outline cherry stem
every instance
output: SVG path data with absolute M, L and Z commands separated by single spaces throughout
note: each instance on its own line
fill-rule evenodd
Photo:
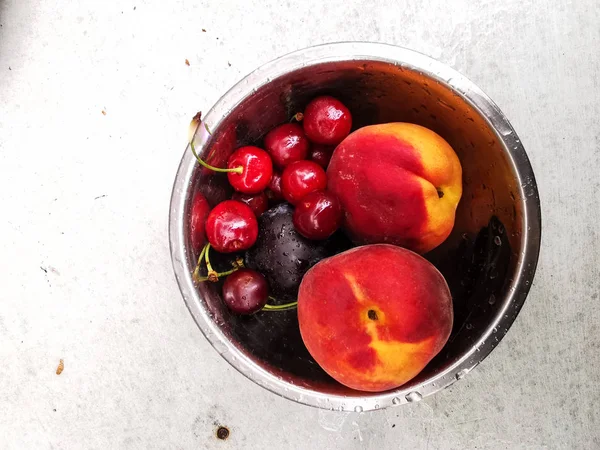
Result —
M 302 112 L 298 112 L 293 116 L 292 117 L 290 121 L 291 122 L 295 121 L 300 122 L 303 120 L 304 115 Z
M 213 271 L 214 272 L 210 272 L 208 276 L 204 277 L 199 277 L 198 280 L 200 282 L 209 281 L 213 282 L 217 282 L 219 278 L 229 275 L 239 270 L 238 268 L 234 268 L 228 271 L 218 273 Z
M 209 281 L 213 282 L 217 282 L 220 277 L 228 276 L 229 275 L 243 267 L 243 261 L 238 259 L 232 264 L 233 268 L 230 270 L 218 273 L 212 267 L 209 257 L 209 250 L 211 247 L 210 243 L 207 243 L 203 249 L 200 255 L 197 268 L 198 272 L 194 271 L 194 278 L 199 282 Z M 199 277 L 199 266 L 201 261 L 204 256 L 207 269 L 207 276 L 203 277 Z
M 193 274 L 193 278 L 194 280 L 199 282 L 201 277 L 199 276 L 200 266 L 203 258 L 209 245 L 211 244 L 207 243 L 202 249 L 198 259 L 197 264 L 194 270 Z
M 281 305 L 274 305 L 266 304 L 262 309 L 262 310 L 267 311 L 280 311 L 293 309 L 297 307 L 298 302 L 296 301 L 294 302 Z M 271 296 L 267 297 L 271 300 L 277 300 L 273 297 Z
M 239 166 L 234 168 L 230 168 L 226 169 L 214 167 L 215 166 L 210 165 L 204 161 L 197 155 L 193 141 L 190 141 L 190 145 L 192 152 L 194 156 L 197 160 L 199 164 L 210 170 L 217 172 L 229 173 L 232 172 L 240 174 L 244 173 L 243 172 L 243 166 Z

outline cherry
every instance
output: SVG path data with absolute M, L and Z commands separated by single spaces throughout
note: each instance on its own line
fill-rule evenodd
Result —
M 229 309 L 235 313 L 242 314 L 252 314 L 260 310 L 266 305 L 268 298 L 268 284 L 264 276 L 258 272 L 250 269 L 243 268 L 234 272 L 227 277 L 223 285 L 222 292 L 223 300 Z
M 206 223 L 206 233 L 209 243 L 219 252 L 224 253 L 228 253 L 245 250 L 251 247 L 255 243 L 258 233 L 258 225 L 255 214 L 250 207 L 243 203 L 233 200 L 225 200 L 213 208 L 208 217 Z
M 280 168 L 283 168 L 293 162 L 306 159 L 309 148 L 309 142 L 301 126 L 296 123 L 287 123 L 278 126 L 270 131 L 266 136 L 264 140 L 266 150 L 270 154 L 274 164 Z
M 254 213 L 257 218 L 264 212 L 268 209 L 268 198 L 265 191 L 255 194 L 246 194 L 238 192 L 233 192 L 232 199 L 243 203 L 250 207 Z
M 282 187 L 281 180 L 281 174 L 277 172 L 273 172 L 273 174 L 269 183 L 268 188 L 265 192 L 270 201 L 277 202 L 283 199 Z
M 330 96 L 321 96 L 312 100 L 305 109 L 303 123 L 304 131 L 309 139 L 314 143 L 330 145 L 337 145 L 349 134 L 352 126 L 352 118 L 350 112 L 346 106 L 338 100 Z
M 239 148 L 231 154 L 228 160 L 228 168 L 219 168 L 211 165 L 199 158 L 192 140 L 190 142 L 190 148 L 197 161 L 204 167 L 213 171 L 227 173 L 230 184 L 238 191 L 251 194 L 258 193 L 265 189 L 269 182 L 273 171 L 271 158 L 267 152 L 257 147 L 249 146 Z
M 286 167 L 282 175 L 282 190 L 284 198 L 291 204 L 295 204 L 312 191 L 325 189 L 327 182 L 326 174 L 323 168 L 316 163 L 312 161 L 303 160 L 292 163 Z
M 202 193 L 198 192 L 194 195 L 192 201 L 189 222 L 190 237 L 192 248 L 196 254 L 200 252 L 206 241 L 205 227 L 207 218 L 210 211 L 210 207 L 207 200 Z
M 320 144 L 316 144 L 311 147 L 309 155 L 310 160 L 315 162 L 326 170 L 329 163 L 333 153 L 335 147 Z
M 343 212 L 341 204 L 337 197 L 332 192 L 319 190 L 307 194 L 296 206 L 293 215 L 293 223 L 296 231 L 308 239 L 321 240 L 328 238 L 340 227 L 343 216 Z
M 267 152 L 257 147 L 249 146 L 238 148 L 229 158 L 228 163 L 228 169 L 242 168 L 242 172 L 231 171 L 227 174 L 230 183 L 237 191 L 249 194 L 254 194 L 263 191 L 267 186 L 272 176 L 273 171 L 271 158 Z

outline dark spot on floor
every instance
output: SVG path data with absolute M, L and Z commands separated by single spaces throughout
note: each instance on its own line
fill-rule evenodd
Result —
M 219 426 L 216 432 L 216 435 L 218 439 L 222 440 L 226 440 L 229 436 L 230 432 L 228 428 L 224 426 Z

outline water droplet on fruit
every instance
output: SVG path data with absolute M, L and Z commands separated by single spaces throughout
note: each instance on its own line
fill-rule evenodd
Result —
M 494 241 L 495 245 L 500 246 L 501 246 L 502 242 L 500 237 L 499 236 L 495 236 Z
M 401 402 L 400 398 L 396 397 L 395 396 L 392 400 L 393 405 L 400 405 L 401 403 Z
M 364 412 L 363 411 L 363 410 L 362 406 L 358 405 L 356 407 L 355 405 L 354 411 L 358 413 Z
M 490 305 L 494 305 L 496 301 L 496 298 L 494 294 L 491 294 L 488 300 L 488 302 Z
M 423 397 L 419 392 L 414 391 L 412 392 L 411 392 L 405 396 L 406 399 L 409 403 L 421 401 Z
M 456 380 L 460 380 L 460 379 L 464 378 L 464 376 L 468 373 L 468 369 L 464 369 L 460 371 L 455 375 Z

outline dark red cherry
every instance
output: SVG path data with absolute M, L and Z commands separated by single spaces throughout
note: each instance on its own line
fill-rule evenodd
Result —
M 210 211 L 210 207 L 207 200 L 202 193 L 196 192 L 193 197 L 192 202 L 189 219 L 190 240 L 193 249 L 195 253 L 199 253 L 204 245 L 206 241 L 205 227 L 207 218 Z
M 333 152 L 335 148 L 334 147 L 321 144 L 314 144 L 311 148 L 309 154 L 309 159 L 315 162 L 325 169 L 326 169 L 331 159 Z
M 274 171 L 266 192 L 266 194 L 270 201 L 275 203 L 283 200 L 283 197 L 281 181 L 281 174 Z
M 278 126 L 269 132 L 266 136 L 264 140 L 266 150 L 271 156 L 273 163 L 281 169 L 293 162 L 306 159 L 310 145 L 301 126 L 296 123 L 287 123 Z
M 268 200 L 267 196 L 264 191 L 257 194 L 246 194 L 238 192 L 234 192 L 232 196 L 232 200 L 240 201 L 250 207 L 254 213 L 257 218 L 264 212 L 268 209 Z
M 308 239 L 319 240 L 327 239 L 341 226 L 343 215 L 341 204 L 335 195 L 328 191 L 321 190 L 312 192 L 303 197 L 301 201 L 297 203 L 293 215 L 293 223 L 296 231 Z
M 255 214 L 250 207 L 243 203 L 233 200 L 226 200 L 215 206 L 208 216 L 206 223 L 206 234 L 209 242 L 216 251 L 223 253 L 228 253 L 240 251 L 248 249 L 255 243 L 258 233 L 258 225 Z
M 268 298 L 268 284 L 264 276 L 258 272 L 250 269 L 243 268 L 234 272 L 227 277 L 223 285 L 222 292 L 223 300 L 229 309 L 235 313 L 240 314 L 252 314 L 262 309 L 267 302 Z
M 272 162 L 268 153 L 260 148 L 252 146 L 238 148 L 229 158 L 228 163 L 228 170 L 239 169 L 239 172 L 228 172 L 227 175 L 230 183 L 233 187 L 237 191 L 249 194 L 254 194 L 263 191 L 269 183 L 273 172 Z
M 322 96 L 314 99 L 307 106 L 304 113 L 303 125 L 304 131 L 309 140 L 314 143 L 330 145 L 338 145 L 350 132 L 352 125 L 352 118 L 349 110 L 343 103 L 331 96 Z
M 312 161 L 305 160 L 294 162 L 286 167 L 282 175 L 282 192 L 285 199 L 291 204 L 295 204 L 308 194 L 316 190 L 324 190 L 327 184 L 327 178 L 324 169 L 316 163 Z

